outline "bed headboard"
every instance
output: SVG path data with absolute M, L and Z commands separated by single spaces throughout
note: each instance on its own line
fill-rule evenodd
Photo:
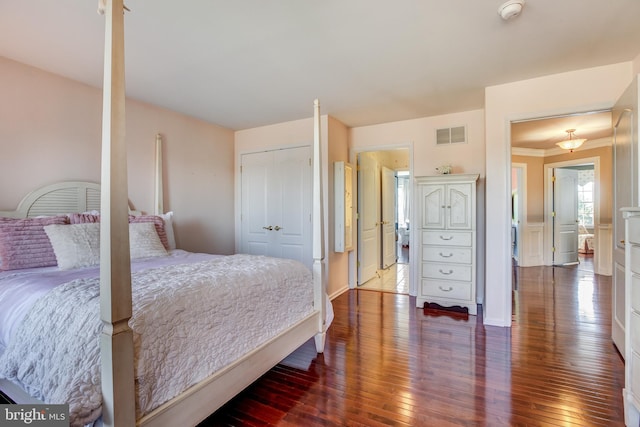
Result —
M 100 184 L 90 182 L 72 181 L 67 181 L 48 185 L 33 191 L 24 197 L 15 211 L 0 211 L 0 217 L 23 218 L 80 212 L 85 212 L 95 210 L 100 210 Z M 131 211 L 132 213 L 136 214 L 139 212 Z

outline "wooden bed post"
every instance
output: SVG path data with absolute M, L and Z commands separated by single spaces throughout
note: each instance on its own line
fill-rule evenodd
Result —
M 319 311 L 319 333 L 315 335 L 315 343 L 317 352 L 321 354 L 324 350 L 326 335 L 326 291 L 324 265 L 323 201 L 322 192 L 322 181 L 321 158 L 322 154 L 320 136 L 320 108 L 318 99 L 314 99 L 314 141 L 313 156 L 314 160 L 313 167 L 313 256 L 314 260 L 313 267 L 314 293 L 314 305 Z
M 100 279 L 100 303 L 103 326 L 101 344 L 102 417 L 105 426 L 135 426 L 135 401 L 133 335 L 128 323 L 132 313 L 131 277 L 128 225 L 128 193 L 125 128 L 124 21 L 124 9 L 123 0 L 100 0 L 99 9 L 106 14 L 103 102 L 102 143 Z
M 163 194 L 163 182 L 162 159 L 162 138 L 160 134 L 156 134 L 156 171 L 155 175 L 154 210 L 155 215 L 161 215 L 164 213 Z

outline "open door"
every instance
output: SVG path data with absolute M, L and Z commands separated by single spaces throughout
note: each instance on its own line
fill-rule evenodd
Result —
M 521 260 L 521 251 L 522 247 L 521 243 L 523 227 L 525 222 L 524 217 L 524 202 L 526 195 L 526 188 L 525 181 L 527 163 L 512 163 L 512 198 L 511 202 L 512 216 L 512 257 L 515 264 L 520 266 Z
M 382 268 L 387 268 L 396 263 L 397 259 L 396 222 L 395 214 L 396 210 L 396 177 L 394 171 L 386 167 L 382 167 L 382 173 L 381 177 L 382 181 L 381 202 L 382 219 L 381 222 L 382 228 L 381 232 L 382 252 Z
M 578 233 L 579 229 L 578 212 L 578 171 L 572 169 L 554 168 L 553 203 L 554 216 L 553 221 L 553 244 L 554 248 L 553 259 L 553 265 L 562 265 L 578 263 Z
M 375 277 L 380 261 L 380 252 L 379 248 L 380 238 L 379 226 L 380 222 L 380 175 L 377 168 L 378 164 L 374 157 L 369 153 L 361 153 L 359 157 L 358 172 L 358 237 L 358 284 L 362 284 Z
M 639 122 L 638 115 L 638 99 L 640 95 L 637 76 L 617 102 L 612 110 L 613 144 L 614 163 L 613 167 L 614 177 L 613 241 L 613 263 L 612 328 L 612 339 L 622 356 L 625 357 L 626 346 L 625 331 L 626 326 L 625 313 L 626 302 L 625 293 L 625 225 L 620 208 L 638 206 L 639 199 L 638 194 L 638 128 Z

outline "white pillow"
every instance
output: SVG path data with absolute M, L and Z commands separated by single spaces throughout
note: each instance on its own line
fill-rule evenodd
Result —
M 168 245 L 168 250 L 172 250 L 176 249 L 176 245 L 173 227 L 173 212 L 171 211 L 160 215 L 159 216 L 163 219 L 164 223 L 165 232 L 167 237 Z
M 46 225 L 44 229 L 52 245 L 57 261 L 58 267 L 63 270 L 85 267 L 98 264 L 100 260 L 100 223 L 82 223 L 84 224 L 62 225 Z
M 59 225 L 47 225 L 44 229 L 50 241 L 56 256 L 58 267 L 63 270 L 85 267 L 100 264 L 100 223 L 81 223 L 83 224 Z M 166 256 L 167 253 L 158 235 L 153 223 L 133 223 L 129 225 L 130 255 L 131 259 L 160 256 Z
M 158 235 L 154 223 L 149 222 L 143 223 L 130 223 L 129 226 L 130 252 L 131 259 L 161 256 L 166 256 L 167 252 Z

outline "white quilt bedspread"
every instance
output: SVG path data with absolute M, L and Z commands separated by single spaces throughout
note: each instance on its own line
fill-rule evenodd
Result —
M 305 266 L 296 261 L 248 255 L 234 255 L 201 262 L 155 268 L 132 273 L 133 315 L 129 323 L 134 332 L 136 392 L 138 418 L 267 340 L 313 311 L 313 292 L 311 274 Z M 22 322 L 0 358 L 0 378 L 6 378 L 21 385 L 32 395 L 48 403 L 69 403 L 71 425 L 82 425 L 93 422 L 101 415 L 100 360 L 99 338 L 102 325 L 99 316 L 99 283 L 97 278 L 81 278 L 56 287 L 35 303 Z

